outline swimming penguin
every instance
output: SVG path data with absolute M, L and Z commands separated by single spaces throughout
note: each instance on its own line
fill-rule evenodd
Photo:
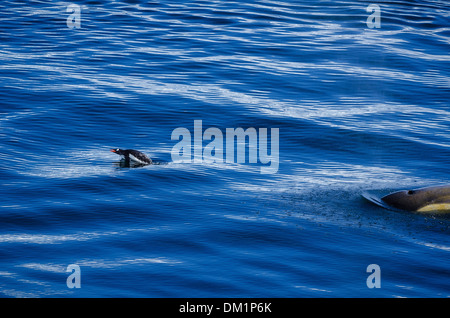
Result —
M 403 190 L 389 194 L 381 198 L 382 201 L 388 205 L 397 209 L 423 213 L 450 213 L 450 185 L 445 185 L 441 186 L 429 187 L 410 190 Z
M 116 149 L 111 149 L 110 151 L 122 156 L 124 156 L 125 160 L 125 161 L 129 163 L 130 159 L 134 162 L 141 165 L 147 165 L 152 163 L 151 159 L 141 152 L 136 150 L 131 149 L 123 150 L 118 148 Z

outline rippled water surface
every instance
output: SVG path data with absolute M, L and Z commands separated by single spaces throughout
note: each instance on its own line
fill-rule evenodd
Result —
M 8 0 L 0 2 L 0 174 L 2 198 L 0 202 L 0 296 L 8 297 L 450 297 L 450 217 L 387 211 L 365 201 L 360 194 L 369 189 L 386 193 L 399 189 L 450 183 L 450 54 L 450 6 L 446 0 L 380 2 L 380 26 L 371 29 L 367 1 L 142 1 L 136 0 L 78 1 L 79 21 L 67 1 L 28 1 L 24 3 Z M 265 163 L 233 160 L 174 162 L 170 153 L 179 140 L 171 140 L 172 131 L 181 127 L 194 134 L 194 121 L 202 121 L 202 131 L 214 127 L 225 134 L 227 128 L 279 128 L 279 163 L 276 173 L 260 173 Z M 162 164 L 133 168 L 121 167 L 118 156 L 108 150 L 119 147 L 138 149 Z M 81 268 L 81 288 L 68 288 L 66 268 L 73 263 Z M 381 288 L 367 288 L 369 264 L 380 265 Z

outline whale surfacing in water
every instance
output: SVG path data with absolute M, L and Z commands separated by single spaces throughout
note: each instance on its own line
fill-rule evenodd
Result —
M 404 190 L 392 193 L 381 198 L 381 200 L 390 206 L 402 210 L 424 213 L 450 213 L 450 185 L 445 185 L 443 186 L 439 186 L 422 188 L 411 190 Z

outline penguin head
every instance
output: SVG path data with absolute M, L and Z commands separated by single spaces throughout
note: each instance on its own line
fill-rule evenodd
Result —
M 115 153 L 119 155 L 123 155 L 123 150 L 122 150 L 118 148 L 114 149 L 111 149 L 110 151 Z

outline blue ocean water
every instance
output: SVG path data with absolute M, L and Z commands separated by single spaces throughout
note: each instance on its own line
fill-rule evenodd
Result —
M 0 5 L 0 174 L 1 186 L 0 219 L 0 297 L 450 297 L 450 217 L 387 211 L 364 200 L 360 194 L 369 189 L 386 193 L 399 189 L 449 183 L 450 177 L 450 5 L 444 0 L 342 1 L 149 1 L 131 0 L 103 1 L 2 1 Z M 194 120 L 202 120 L 203 129 L 251 128 L 279 128 L 279 165 L 276 173 L 261 174 L 262 162 L 174 162 L 170 153 L 179 140 L 171 140 L 171 133 L 180 126 L 194 133 Z M 138 149 L 163 164 L 136 168 L 121 167 L 111 148 Z M 68 288 L 68 265 L 79 265 L 80 288 Z M 379 265 L 380 288 L 368 288 L 369 264 Z M 379 25 L 369 9 L 369 4 L 379 4 Z

